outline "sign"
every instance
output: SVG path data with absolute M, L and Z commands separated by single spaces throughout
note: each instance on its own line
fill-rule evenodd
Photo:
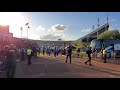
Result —
M 114 50 L 120 50 L 120 44 L 115 44 L 114 46 Z
M 110 47 L 104 48 L 107 50 L 111 49 L 113 46 L 108 46 Z
M 112 52 L 113 50 L 113 46 L 110 46 L 104 49 L 108 51 L 106 52 Z

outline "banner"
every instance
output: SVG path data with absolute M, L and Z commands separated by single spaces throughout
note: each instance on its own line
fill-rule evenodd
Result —
M 120 50 L 120 44 L 115 44 L 114 46 L 114 50 Z

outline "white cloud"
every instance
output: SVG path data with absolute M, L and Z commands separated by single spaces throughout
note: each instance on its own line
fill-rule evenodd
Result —
M 47 30 L 43 27 L 42 26 L 38 26 L 37 29 L 32 33 L 36 33 L 34 34 L 40 37 L 42 35 L 46 35 L 47 34 Z
M 61 35 L 53 34 L 50 34 L 46 35 L 40 36 L 40 39 L 47 40 L 56 40 L 64 38 L 63 37 L 62 33 Z
M 63 32 L 67 29 L 67 25 L 59 24 L 57 24 L 53 26 L 47 31 L 59 32 Z
M 46 29 L 44 27 L 40 26 L 38 26 L 37 31 L 44 31 Z
M 61 32 L 59 31 L 64 30 L 62 31 L 66 30 L 65 26 L 63 29 L 60 29 L 55 32 L 50 32 L 46 30 L 48 29 L 43 28 L 45 27 L 39 26 L 38 26 L 35 31 L 35 28 L 31 27 L 30 28 L 28 31 L 28 35 L 29 39 L 40 40 L 51 40 L 52 41 L 60 39 L 65 40 L 72 40 L 72 38 L 68 36 L 65 35 L 65 32 Z M 27 32 L 26 28 L 24 28 L 22 36 L 23 38 L 27 38 Z M 21 34 L 20 31 L 19 29 L 19 34 Z M 57 26 L 56 24 L 55 28 Z M 20 35 L 19 36 L 20 38 Z
M 81 32 L 90 32 L 92 30 L 89 28 L 87 29 L 82 29 Z

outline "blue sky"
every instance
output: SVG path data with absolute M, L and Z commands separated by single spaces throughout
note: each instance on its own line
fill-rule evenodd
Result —
M 101 26 L 105 24 L 107 19 L 107 12 L 21 12 L 19 13 L 27 19 L 30 25 L 29 34 L 29 38 L 32 39 L 50 40 L 58 40 L 56 39 L 60 38 L 64 40 L 76 40 L 81 37 L 93 31 L 92 26 L 94 25 L 95 30 L 97 27 L 97 21 L 99 16 L 100 24 Z M 118 12 L 108 12 L 109 21 L 110 25 L 110 29 L 120 29 L 120 13 Z M 15 34 L 13 31 L 14 36 L 19 37 L 20 37 L 20 34 Z M 23 37 L 26 37 L 26 33 L 24 30 L 23 35 Z

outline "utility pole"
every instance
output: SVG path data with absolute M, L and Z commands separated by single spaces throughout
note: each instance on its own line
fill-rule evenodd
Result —
M 100 24 L 99 23 L 99 17 L 98 19 L 98 29 L 99 29 Z M 98 38 L 98 31 L 97 29 L 97 40 Z
M 108 15 L 108 11 L 107 14 L 107 24 L 108 22 L 108 18 L 109 20 Z

